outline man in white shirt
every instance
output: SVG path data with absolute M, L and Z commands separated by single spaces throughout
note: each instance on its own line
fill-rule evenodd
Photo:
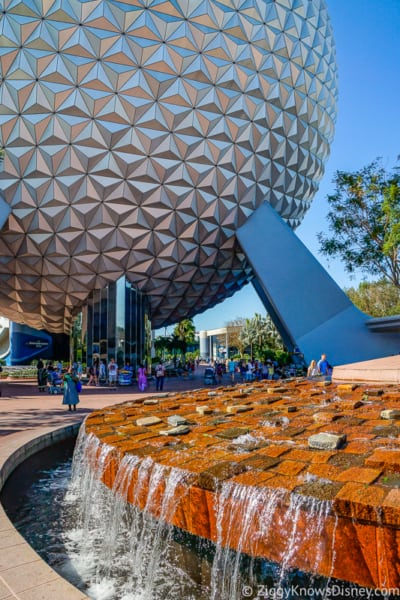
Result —
M 109 385 L 111 386 L 116 385 L 117 380 L 118 368 L 116 363 L 115 362 L 114 358 L 111 358 L 110 362 L 108 365 L 108 371 Z

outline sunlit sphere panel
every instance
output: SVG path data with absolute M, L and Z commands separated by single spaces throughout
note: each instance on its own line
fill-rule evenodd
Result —
M 5 153 L 0 185 L 12 212 L 0 234 L 0 315 L 55 332 L 66 331 L 92 289 L 101 288 L 123 275 L 148 296 L 154 328 L 192 316 L 231 295 L 253 277 L 234 234 L 263 201 L 268 201 L 293 228 L 299 224 L 318 186 L 333 135 L 336 106 L 336 66 L 332 32 L 324 0 L 156 0 L 119 2 L 111 0 L 3 0 L 0 18 L 0 141 Z

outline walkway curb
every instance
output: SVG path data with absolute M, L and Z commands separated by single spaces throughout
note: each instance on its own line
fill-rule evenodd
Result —
M 14 527 L 0 503 L 0 600 L 84 600 L 88 597 L 56 573 L 32 548 Z M 39 451 L 76 434 L 80 427 L 81 423 L 74 423 L 63 427 L 28 430 L 7 436 L 2 445 L 0 442 L 0 492 L 11 473 L 23 462 Z

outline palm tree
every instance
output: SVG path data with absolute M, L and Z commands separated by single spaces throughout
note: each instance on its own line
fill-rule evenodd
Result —
M 245 345 L 250 346 L 250 353 L 253 358 L 253 347 L 256 346 L 258 355 L 267 347 L 271 350 L 283 349 L 281 338 L 268 314 L 264 317 L 257 313 L 250 319 L 246 319 L 245 323 L 241 331 L 239 336 L 241 340 Z
M 166 350 L 169 350 L 171 344 L 171 340 L 169 336 L 159 336 L 154 339 L 154 347 L 158 355 L 165 359 L 165 354 Z
M 228 345 L 230 349 L 233 347 L 239 352 L 240 356 L 243 356 L 247 343 L 241 337 L 241 332 L 247 320 L 243 317 L 238 317 L 226 323 L 227 330 L 228 334 Z
M 250 346 L 250 357 L 253 358 L 253 345 L 257 340 L 257 331 L 254 325 L 253 319 L 246 318 L 245 322 L 239 335 L 239 339 L 241 343 L 245 346 Z
M 181 347 L 184 361 L 186 356 L 187 346 L 195 341 L 195 327 L 192 319 L 184 319 L 177 324 L 174 329 L 172 335 L 181 343 Z

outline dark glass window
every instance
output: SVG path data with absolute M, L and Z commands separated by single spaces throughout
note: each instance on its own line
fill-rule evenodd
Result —
M 138 364 L 146 361 L 145 332 L 145 316 L 149 315 L 148 304 L 145 296 L 133 288 L 134 287 L 123 277 L 114 283 L 110 283 L 105 289 L 95 290 L 90 294 L 84 311 L 85 317 L 82 321 L 82 335 L 85 339 L 87 345 L 86 360 L 88 365 L 92 365 L 94 357 L 99 356 L 108 363 L 113 356 L 121 368 L 128 359 L 135 372 Z

